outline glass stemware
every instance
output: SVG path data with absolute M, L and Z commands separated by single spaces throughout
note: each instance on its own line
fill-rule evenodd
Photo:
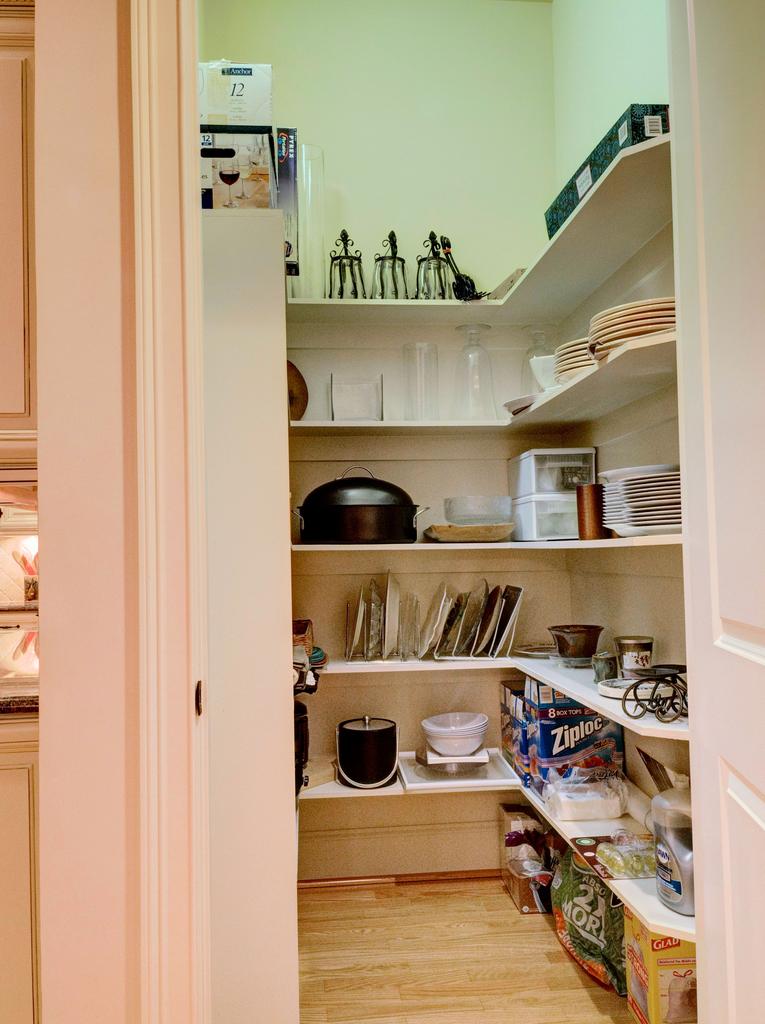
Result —
M 232 195 L 231 188 L 240 179 L 240 172 L 233 159 L 226 159 L 221 161 L 218 173 L 221 181 L 228 186 L 228 201 L 222 205 L 227 208 L 238 208 L 239 204 Z
M 247 194 L 245 188 L 245 179 L 249 178 L 252 170 L 252 154 L 250 148 L 246 146 L 237 146 L 234 161 L 235 167 L 239 170 L 241 189 L 236 198 L 240 199 L 245 201 L 250 198 Z
M 490 330 L 490 326 L 485 324 L 460 325 L 456 330 L 463 334 L 465 342 L 457 360 L 453 398 L 455 418 L 459 420 L 496 420 L 496 407 L 493 386 L 493 378 L 490 355 L 482 343 L 483 333 Z

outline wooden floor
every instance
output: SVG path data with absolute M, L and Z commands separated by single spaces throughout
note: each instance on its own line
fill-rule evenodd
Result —
M 301 975 L 301 1024 L 362 1024 L 538 1024 L 632 1024 L 625 1000 L 593 983 L 559 946 L 549 915 L 520 915 L 497 878 L 454 882 L 430 882 L 303 890 L 300 895 Z

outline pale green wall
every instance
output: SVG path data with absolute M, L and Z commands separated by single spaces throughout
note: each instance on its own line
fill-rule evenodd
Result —
M 451 235 L 458 263 L 488 290 L 514 269 L 533 260 L 546 241 L 544 212 L 554 193 L 554 139 L 551 5 L 511 0 L 231 0 L 201 0 L 201 56 L 274 64 L 276 116 L 280 124 L 297 126 L 302 141 L 323 145 L 327 159 L 327 241 L 332 242 L 342 227 L 347 227 L 364 253 L 368 278 L 375 253 L 391 226 L 398 232 L 401 253 L 411 266 L 430 228 Z
M 667 55 L 666 0 L 554 0 L 552 9 L 555 99 L 556 153 L 555 191 L 559 190 L 589 154 L 596 143 L 631 102 L 665 103 L 669 97 Z

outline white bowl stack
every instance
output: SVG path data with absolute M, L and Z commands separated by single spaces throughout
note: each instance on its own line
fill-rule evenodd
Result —
M 593 367 L 595 362 L 589 348 L 589 337 L 567 341 L 555 349 L 555 378 L 558 384 L 563 384 L 577 376 L 584 371 Z
M 679 467 L 670 465 L 631 467 L 599 474 L 601 480 L 604 484 L 604 525 L 623 537 L 656 535 L 680 533 L 682 529 L 681 490 Z
M 656 336 L 669 335 L 676 330 L 675 301 L 674 297 L 670 296 L 625 304 L 607 309 L 593 317 L 590 323 L 588 342 L 589 351 L 596 360 L 601 359 L 628 341 L 649 337 L 653 340 L 660 340 Z
M 444 756 L 465 757 L 476 753 L 483 745 L 488 728 L 489 717 L 482 713 L 460 712 L 452 712 L 429 717 L 421 722 L 428 744 L 438 754 Z

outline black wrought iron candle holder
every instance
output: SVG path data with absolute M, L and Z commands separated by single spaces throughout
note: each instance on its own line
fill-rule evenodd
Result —
M 392 229 L 382 244 L 383 248 L 389 249 L 388 253 L 376 254 L 373 281 L 372 298 L 379 299 L 409 299 L 406 275 L 406 260 L 398 255 L 397 237 Z
M 363 299 L 367 297 L 363 278 L 362 255 L 360 250 L 350 251 L 354 243 L 344 228 L 335 244 L 342 247 L 341 251 L 334 250 L 330 251 L 330 284 L 329 297 L 339 299 Z
M 427 239 L 422 245 L 429 250 L 426 254 L 417 256 L 416 299 L 424 299 L 428 300 L 452 298 L 452 284 L 453 276 L 446 260 L 441 254 L 441 247 L 435 232 L 431 230 Z

